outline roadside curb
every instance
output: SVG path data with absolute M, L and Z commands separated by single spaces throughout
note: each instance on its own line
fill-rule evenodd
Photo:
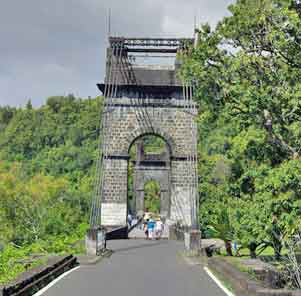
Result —
M 105 258 L 109 258 L 113 253 L 113 251 L 108 249 L 106 249 L 101 255 L 97 256 L 79 255 L 77 257 L 78 261 L 81 266 L 85 266 L 94 265 L 98 263 Z

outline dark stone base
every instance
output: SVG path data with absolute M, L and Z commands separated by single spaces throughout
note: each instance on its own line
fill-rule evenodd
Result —
M 98 256 L 101 251 L 101 250 L 105 249 L 106 245 L 105 244 L 105 239 L 102 241 L 99 240 L 100 236 L 103 237 L 106 235 L 106 229 L 102 227 L 98 227 L 100 228 L 92 228 L 87 231 L 85 242 L 86 244 L 86 251 L 87 255 Z
M 198 230 L 191 230 L 189 231 L 184 233 L 184 239 L 185 249 L 188 251 L 192 251 L 198 253 L 200 253 L 199 252 L 201 248 L 201 232 Z
M 120 226 L 122 227 L 115 228 L 109 231 L 107 231 L 106 236 L 106 240 L 113 240 L 124 239 L 128 239 L 128 226 Z
M 175 225 L 171 225 L 170 227 L 169 225 L 169 240 L 184 241 L 184 232 L 180 231 Z
M 96 231 L 92 230 L 94 229 L 89 229 L 87 232 L 85 240 L 86 250 L 87 255 L 91 255 L 96 256 L 97 251 L 96 250 Z

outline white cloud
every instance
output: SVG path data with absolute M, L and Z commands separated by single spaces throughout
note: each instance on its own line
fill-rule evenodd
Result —
M 97 95 L 98 91 L 95 84 L 103 79 L 107 28 L 106 17 L 110 6 L 112 10 L 112 30 L 115 35 L 135 36 L 139 37 L 160 36 L 192 36 L 194 15 L 198 14 L 201 21 L 207 21 L 214 24 L 226 14 L 226 8 L 233 0 L 113 0 L 109 2 L 104 0 L 58 0 L 46 1 L 28 0 L 24 1 L 11 0 L 0 2 L 0 17 L 1 21 L 0 32 L 0 105 L 10 104 L 15 105 L 25 104 L 30 97 L 36 105 L 42 104 L 48 96 L 71 93 L 84 97 Z

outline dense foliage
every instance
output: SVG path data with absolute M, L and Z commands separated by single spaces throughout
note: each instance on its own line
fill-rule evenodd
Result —
M 159 184 L 155 181 L 151 180 L 145 184 L 144 191 L 145 205 L 145 209 L 150 212 L 152 213 L 159 214 L 160 212 L 160 188 Z
M 203 232 L 208 235 L 219 233 L 218 229 L 225 229 L 218 235 L 227 241 L 236 240 L 242 245 L 251 249 L 253 257 L 260 246 L 267 245 L 274 247 L 277 256 L 281 250 L 281 239 L 300 230 L 301 189 L 300 185 L 301 177 L 300 147 L 301 123 L 301 50 L 301 7 L 299 1 L 275 0 L 239 0 L 229 7 L 232 16 L 224 18 L 213 31 L 208 25 L 203 25 L 199 30 L 199 38 L 197 47 L 193 49 L 190 57 L 184 57 L 184 66 L 182 74 L 187 80 L 197 85 L 197 99 L 201 110 L 198 119 L 200 140 L 199 144 L 200 204 L 200 219 Z
M 13 277 L 17 272 L 23 270 L 22 264 L 12 264 L 15 260 L 30 253 L 31 249 L 38 249 L 44 253 L 52 253 L 66 252 L 70 249 L 70 245 L 83 237 L 84 231 L 87 227 L 93 178 L 95 171 L 95 161 L 97 154 L 102 99 L 98 98 L 85 100 L 75 99 L 72 95 L 67 97 L 52 97 L 48 99 L 46 105 L 34 110 L 29 102 L 25 109 L 16 109 L 8 107 L 0 107 L 0 243 L 4 248 L 4 252 L 0 254 L 0 281 Z M 7 275 L 7 269 L 12 272 Z

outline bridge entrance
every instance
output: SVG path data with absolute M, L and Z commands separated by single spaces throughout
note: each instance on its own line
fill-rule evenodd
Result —
M 105 98 L 105 103 L 103 115 L 100 155 L 97 167 L 97 175 L 90 222 L 92 227 L 103 225 L 109 227 L 117 227 L 126 225 L 128 208 L 128 170 L 130 165 L 130 150 L 135 144 L 137 156 L 133 166 L 133 187 L 135 202 L 130 205 L 137 214 L 144 212 L 145 195 L 144 188 L 147 181 L 154 180 L 159 183 L 161 200 L 160 213 L 166 217 L 170 224 L 179 222 L 187 227 L 198 228 L 197 164 L 197 129 L 194 118 L 197 114 L 197 107 L 192 98 L 192 88 L 190 84 L 180 80 L 179 75 L 180 63 L 176 56 L 187 52 L 188 47 L 193 44 L 194 39 L 150 39 L 124 38 L 110 37 L 107 52 L 106 73 L 105 82 L 98 85 Z M 163 140 L 166 145 L 166 149 L 163 153 L 151 154 L 144 150 L 145 146 L 143 139 L 146 135 L 154 135 Z M 138 62 L 142 54 L 150 58 L 172 56 L 174 60 L 173 64 L 142 64 Z
M 155 211 L 166 219 L 169 215 L 170 207 L 170 190 L 171 186 L 170 171 L 170 149 L 165 141 L 160 137 L 152 135 L 145 135 L 135 141 L 130 152 L 131 160 L 130 159 L 129 179 L 133 181 L 132 184 L 129 184 L 132 189 L 132 198 L 130 212 L 141 217 L 146 210 L 153 212 Z

